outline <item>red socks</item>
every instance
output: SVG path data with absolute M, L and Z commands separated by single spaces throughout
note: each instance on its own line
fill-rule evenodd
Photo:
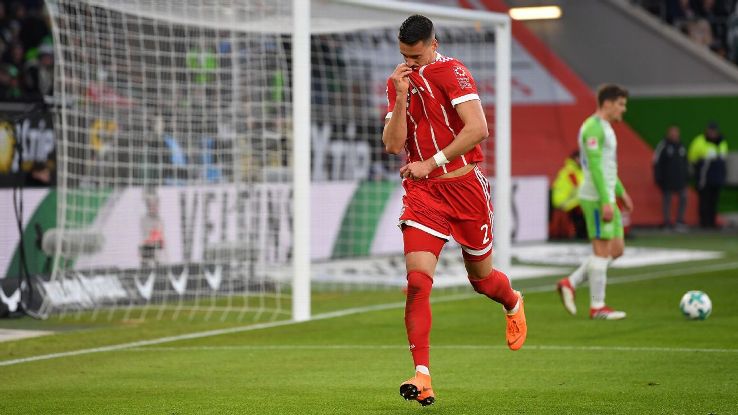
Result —
M 509 279 L 503 272 L 493 269 L 493 271 L 486 277 L 480 280 L 469 279 L 475 291 L 488 297 L 504 306 L 506 310 L 512 310 L 517 303 L 518 297 L 512 289 Z
M 405 315 L 405 324 L 411 353 L 416 366 L 421 365 L 429 367 L 429 339 L 431 327 L 431 316 L 430 297 L 433 280 L 429 275 L 419 271 L 409 271 L 407 278 L 408 282 Z
M 407 276 L 408 281 L 405 314 L 405 321 L 406 329 L 414 364 L 429 367 L 429 340 L 432 320 L 430 302 L 430 297 L 433 281 L 431 276 L 419 271 L 410 271 Z M 500 271 L 494 270 L 482 280 L 469 280 L 477 293 L 483 294 L 502 305 L 508 310 L 514 309 L 518 301 L 518 297 L 512 289 L 508 277 Z

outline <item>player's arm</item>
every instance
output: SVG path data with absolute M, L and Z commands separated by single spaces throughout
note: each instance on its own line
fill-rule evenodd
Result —
M 463 65 L 457 65 L 442 78 L 439 86 L 454 105 L 454 109 L 463 122 L 464 126 L 449 145 L 442 149 L 434 158 L 439 159 L 444 162 L 453 160 L 471 150 L 487 138 L 489 134 L 486 119 L 475 82 L 471 74 Z M 461 79 L 458 74 L 462 74 Z
M 475 99 L 458 104 L 455 108 L 460 117 L 464 123 L 464 127 L 449 145 L 441 150 L 449 161 L 466 153 L 488 138 L 489 133 L 484 112 L 480 101 Z
M 634 207 L 632 200 L 619 177 L 618 177 L 616 182 L 615 191 L 616 197 L 620 198 L 623 202 L 625 211 L 632 212 Z
M 604 142 L 604 132 L 600 131 L 588 131 L 584 136 L 585 143 L 584 147 L 587 155 L 587 164 L 593 184 L 598 194 L 603 216 L 603 220 L 610 221 L 613 216 L 613 208 L 608 196 L 607 188 L 605 181 L 602 160 L 602 150 Z
M 407 122 L 406 118 L 407 102 L 407 94 L 409 87 L 409 80 L 408 76 L 412 71 L 407 64 L 403 63 L 396 67 L 390 78 L 387 89 L 389 108 L 391 115 L 385 119 L 385 125 L 382 138 L 386 152 L 393 154 L 399 154 L 404 148 L 407 137 Z

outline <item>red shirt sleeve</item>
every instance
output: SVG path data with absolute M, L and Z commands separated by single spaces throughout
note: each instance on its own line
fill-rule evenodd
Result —
M 389 119 L 394 108 L 396 100 L 396 92 L 393 81 L 389 78 L 387 81 L 386 93 L 387 97 L 388 109 L 384 119 Z
M 457 61 L 441 67 L 437 78 L 437 85 L 444 93 L 454 107 L 459 104 L 467 101 L 480 99 L 478 94 L 477 85 L 470 72 L 464 65 Z

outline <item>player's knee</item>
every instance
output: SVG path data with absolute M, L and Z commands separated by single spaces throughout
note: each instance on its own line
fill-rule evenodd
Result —
M 469 280 L 480 280 L 485 278 L 489 276 L 493 269 L 493 264 L 492 257 L 491 253 L 482 257 L 478 257 L 471 259 L 464 257 L 464 263 L 468 276 Z
M 429 296 L 432 288 L 432 278 L 425 272 L 417 270 L 408 272 L 407 281 L 407 290 L 408 296 Z
M 430 276 L 434 275 L 437 260 L 433 253 L 421 251 L 419 252 L 413 252 L 406 255 L 406 269 L 408 273 L 415 271 L 420 272 Z
M 624 252 L 624 244 L 622 240 L 614 240 L 610 248 L 610 255 L 613 259 L 613 260 L 618 258 L 622 256 Z

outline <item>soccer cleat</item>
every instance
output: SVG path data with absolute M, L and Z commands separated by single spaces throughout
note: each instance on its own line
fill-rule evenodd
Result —
M 557 284 L 557 290 L 560 296 L 565 309 L 572 315 L 576 315 L 575 290 L 572 286 L 568 278 L 564 278 L 559 280 Z
M 600 308 L 590 308 L 590 319 L 614 320 L 618 320 L 626 318 L 626 313 L 623 311 L 618 311 L 611 308 L 607 306 L 604 306 Z
M 507 325 L 506 332 L 506 338 L 508 346 L 511 350 L 517 350 L 521 348 L 527 337 L 527 326 L 524 308 L 523 295 L 518 291 L 515 292 L 519 299 L 519 309 L 514 315 L 506 314 Z
M 407 400 L 416 400 L 423 406 L 432 405 L 435 401 L 435 396 L 431 384 L 431 377 L 420 372 L 416 372 L 415 376 L 401 384 L 400 389 L 400 395 Z

